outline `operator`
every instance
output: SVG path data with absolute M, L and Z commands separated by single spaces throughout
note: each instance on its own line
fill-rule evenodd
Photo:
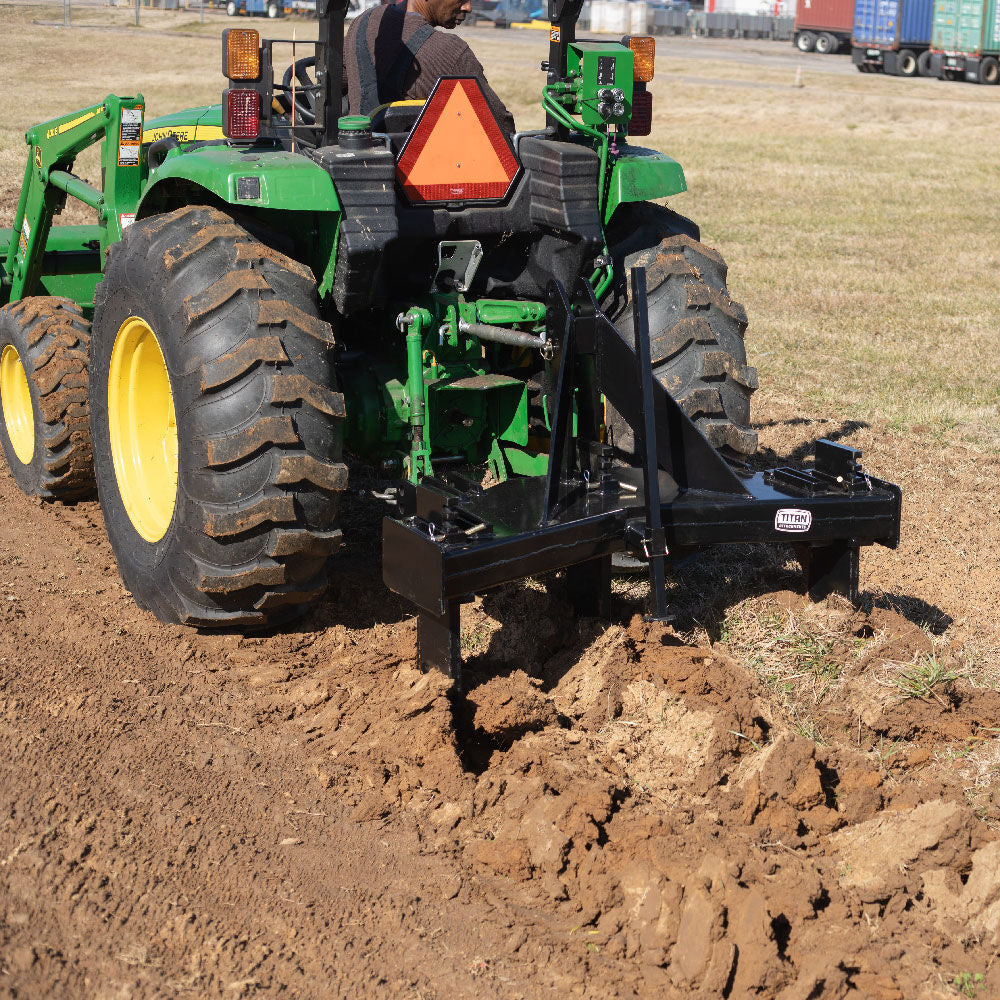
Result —
M 460 25 L 471 8 L 471 0 L 401 0 L 370 8 L 354 19 L 345 38 L 344 63 L 349 95 L 349 113 L 370 115 L 375 108 L 389 102 L 408 99 L 426 100 L 440 76 L 476 77 L 499 126 L 510 135 L 515 131 L 513 117 L 486 81 L 482 65 L 462 38 L 435 30 L 439 27 L 451 29 Z

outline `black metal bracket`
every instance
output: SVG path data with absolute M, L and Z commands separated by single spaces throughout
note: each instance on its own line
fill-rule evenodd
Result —
M 579 614 L 609 616 L 611 554 L 626 550 L 649 559 L 653 617 L 665 618 L 665 564 L 670 557 L 718 544 L 784 542 L 794 544 L 802 560 L 808 591 L 816 600 L 835 592 L 857 599 L 859 548 L 876 543 L 891 547 L 898 545 L 901 510 L 900 488 L 864 473 L 858 450 L 830 441 L 818 441 L 813 468 L 778 468 L 760 474 L 734 468 L 724 461 L 651 371 L 644 275 L 637 268 L 631 276 L 635 318 L 635 349 L 599 309 L 588 282 L 579 283 L 572 301 L 555 281 L 548 290 L 548 337 L 557 352 L 548 473 L 543 477 L 516 477 L 488 489 L 450 472 L 405 488 L 400 516 L 383 522 L 383 576 L 388 586 L 418 607 L 418 655 L 422 666 L 440 668 L 461 684 L 460 605 L 477 594 L 511 581 L 556 570 L 567 570 L 567 595 Z M 633 429 L 641 467 L 612 466 L 610 451 L 600 439 L 598 413 L 602 393 Z M 571 435 L 575 399 L 578 434 Z

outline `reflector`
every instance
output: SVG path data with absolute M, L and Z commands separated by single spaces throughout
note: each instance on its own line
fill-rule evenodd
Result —
M 232 80 L 257 80 L 260 75 L 260 37 L 257 29 L 226 29 L 223 33 L 223 70 L 226 77 Z
M 655 39 L 650 36 L 630 36 L 627 40 L 628 47 L 633 51 L 633 81 L 645 83 L 652 80 L 654 75 L 655 49 Z
M 223 92 L 224 122 L 224 135 L 229 139 L 247 140 L 256 139 L 259 133 L 260 103 L 259 95 L 256 90 L 228 89 Z
M 506 196 L 519 171 L 519 166 L 508 140 L 493 117 L 479 84 L 474 78 L 442 77 L 436 84 L 400 153 L 395 174 L 410 203 L 426 203 L 500 199 Z
M 633 93 L 632 115 L 627 128 L 627 134 L 635 136 L 647 136 L 651 133 L 652 117 L 652 94 L 641 85 Z

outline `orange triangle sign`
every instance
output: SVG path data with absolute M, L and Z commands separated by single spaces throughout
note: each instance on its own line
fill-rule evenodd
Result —
M 399 156 L 395 175 L 411 203 L 495 200 L 505 197 L 520 168 L 507 139 L 491 113 L 478 82 L 473 78 L 444 78 L 438 80 Z

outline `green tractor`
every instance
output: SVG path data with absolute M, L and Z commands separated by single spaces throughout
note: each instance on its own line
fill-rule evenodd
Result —
M 367 116 L 345 116 L 341 91 L 345 0 L 320 0 L 316 53 L 276 75 L 282 41 L 262 41 L 252 28 L 223 34 L 223 65 L 228 81 L 221 104 L 145 121 L 144 99 L 117 97 L 29 129 L 25 177 L 12 229 L 0 235 L 0 406 L 0 437 L 13 478 L 29 494 L 70 501 L 96 488 L 121 576 L 138 603 L 164 621 L 203 627 L 267 627 L 299 613 L 323 593 L 341 536 L 337 514 L 351 464 L 393 484 L 374 493 L 389 504 L 383 536 L 384 579 L 420 609 L 419 646 L 423 662 L 458 671 L 458 608 L 470 595 L 527 574 L 565 568 L 581 611 L 606 610 L 611 556 L 626 552 L 649 564 L 659 614 L 666 559 L 721 542 L 791 540 L 799 543 L 811 590 L 856 593 L 858 547 L 898 537 L 899 490 L 863 474 L 855 451 L 823 442 L 814 470 L 751 473 L 745 463 L 757 448 L 748 405 L 757 380 L 744 351 L 745 312 L 727 294 L 725 264 L 689 220 L 654 201 L 686 190 L 679 163 L 629 140 L 650 132 L 653 40 L 576 41 L 574 28 L 583 0 L 550 0 L 550 46 L 542 95 L 547 127 L 508 137 L 498 126 L 475 79 L 442 78 L 427 101 L 386 104 Z M 74 157 L 101 140 L 103 191 L 73 175 Z M 51 226 L 68 194 L 97 210 L 94 226 Z

